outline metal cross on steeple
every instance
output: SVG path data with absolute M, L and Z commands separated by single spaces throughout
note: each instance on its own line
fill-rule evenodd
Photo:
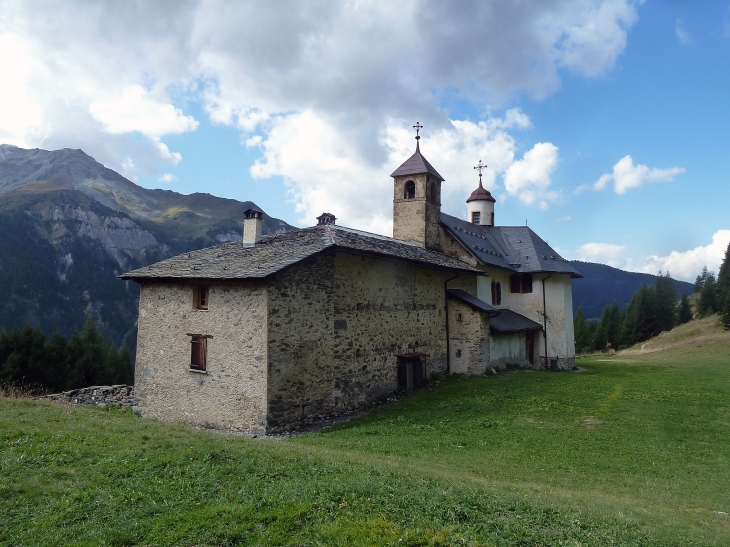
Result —
M 417 139 L 415 140 L 420 140 L 419 132 L 422 127 L 423 129 L 423 126 L 417 121 L 416 125 L 415 125 L 412 127 L 416 129 L 417 134 L 415 138 Z
M 478 163 L 474 168 L 474 169 L 478 171 L 479 175 L 480 186 L 482 183 L 482 171 L 487 168 L 487 165 L 482 163 L 482 162 L 481 158 Z

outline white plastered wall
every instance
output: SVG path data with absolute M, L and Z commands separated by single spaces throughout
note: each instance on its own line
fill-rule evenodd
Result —
M 512 272 L 503 269 L 486 267 L 487 276 L 478 280 L 478 298 L 491 304 L 491 281 L 500 282 L 502 296 L 500 305 L 495 306 L 501 309 L 510 309 L 544 326 L 544 304 L 547 312 L 547 346 L 548 358 L 559 357 L 561 364 L 564 359 L 574 360 L 575 356 L 573 323 L 571 278 L 569 274 L 545 273 L 533 273 L 533 292 L 525 294 L 514 294 L 509 292 L 509 278 Z M 542 331 L 535 338 L 535 364 L 539 367 L 540 360 L 545 358 L 545 341 Z M 492 347 L 492 359 L 498 358 L 501 353 L 499 349 Z M 545 282 L 546 299 L 543 305 L 543 278 Z

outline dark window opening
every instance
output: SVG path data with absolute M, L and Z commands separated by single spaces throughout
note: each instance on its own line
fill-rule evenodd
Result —
M 191 352 L 190 369 L 200 371 L 207 371 L 207 340 L 211 336 L 194 334 L 188 334 L 191 338 Z
M 480 222 L 480 212 L 472 212 L 472 217 L 471 222 L 474 224 L 479 224 Z
M 405 183 L 404 192 L 404 199 L 414 199 L 415 197 L 415 185 L 414 181 L 410 180 Z
M 397 373 L 398 389 L 403 390 L 407 390 L 416 389 L 424 386 L 426 378 L 425 363 L 422 355 L 412 355 L 398 356 Z
M 532 293 L 532 288 L 533 280 L 531 274 L 522 274 L 521 279 L 521 293 Z
M 198 285 L 195 289 L 195 308 L 198 309 L 207 310 L 209 303 L 209 291 L 208 286 L 204 285 Z
M 521 285 L 520 278 L 519 274 L 512 274 L 510 277 L 510 292 L 513 293 L 520 293 Z
M 512 274 L 510 277 L 510 293 L 533 293 L 533 281 L 532 274 L 526 273 L 521 275 L 519 274 Z
M 492 212 L 491 215 L 491 221 L 490 225 L 494 226 L 494 212 Z
M 491 285 L 492 305 L 501 305 L 501 286 L 499 282 L 492 281 Z

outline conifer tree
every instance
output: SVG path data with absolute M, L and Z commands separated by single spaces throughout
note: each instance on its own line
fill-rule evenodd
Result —
M 697 311 L 701 317 L 705 317 L 717 312 L 718 310 L 717 285 L 714 274 L 715 273 L 709 272 L 701 289 L 697 305 Z
M 709 273 L 706 265 L 704 265 L 701 274 L 697 276 L 694 285 L 694 293 L 700 293 L 701 290 L 706 280 Z
M 608 338 L 606 328 L 603 324 L 599 322 L 598 326 L 595 333 L 593 341 L 593 349 L 596 351 L 605 351 L 608 343 Z
M 720 314 L 720 321 L 724 328 L 730 330 L 730 243 L 729 243 L 722 263 L 718 273 L 717 283 L 718 303 L 718 310 Z
M 678 308 L 677 317 L 678 315 L 678 324 L 681 325 L 690 322 L 693 318 L 688 296 L 684 294 L 681 299 Z
M 574 331 L 575 349 L 576 353 L 581 353 L 585 352 L 587 347 L 586 340 L 587 328 L 585 316 L 580 306 L 574 318 Z
M 672 330 L 677 323 L 677 302 L 674 281 L 667 270 L 665 274 L 659 273 L 655 281 L 656 303 L 656 319 L 657 323 L 656 327 L 659 332 Z

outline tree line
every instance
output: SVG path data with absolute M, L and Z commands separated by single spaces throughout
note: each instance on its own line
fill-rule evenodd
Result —
M 608 348 L 619 349 L 632 346 L 649 339 L 664 331 L 668 331 L 677 326 L 693 320 L 693 312 L 688 295 L 684 294 L 681 299 L 677 299 L 674 282 L 669 273 L 661 273 L 656 277 L 654 286 L 644 284 L 634 294 L 626 309 L 622 311 L 615 301 L 610 305 L 605 307 L 598 321 L 588 321 L 579 307 L 574 319 L 575 347 L 577 353 L 588 353 L 596 351 L 604 351 Z M 724 329 L 730 329 L 730 244 L 729 244 L 717 277 L 705 267 L 697 277 L 694 288 L 697 316 L 704 317 L 718 313 Z
M 93 320 L 90 316 L 81 330 L 76 330 L 68 339 L 56 331 L 48 340 L 41 327 L 27 325 L 21 329 L 15 328 L 10 331 L 0 328 L 0 385 L 16 385 L 44 391 L 56 392 L 97 385 L 133 384 L 133 368 L 129 352 L 125 346 L 118 350 L 111 341 L 105 339 L 98 331 Z

